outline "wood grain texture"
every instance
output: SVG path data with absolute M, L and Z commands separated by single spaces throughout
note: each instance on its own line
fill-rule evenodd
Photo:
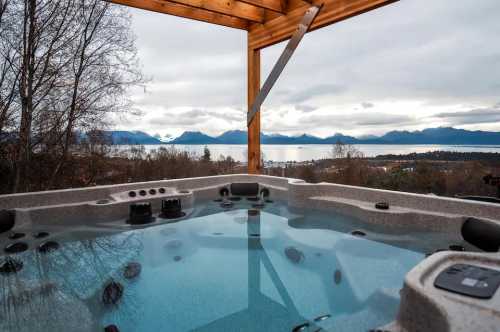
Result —
M 168 0 L 168 1 L 192 7 L 210 11 L 255 22 L 264 23 L 264 9 L 244 2 L 233 0 Z
M 288 6 L 299 6 L 289 12 L 283 16 L 276 16 L 275 18 L 266 20 L 265 24 L 251 24 L 249 31 L 249 47 L 255 49 L 260 49 L 280 42 L 290 38 L 304 14 L 310 5 L 302 2 L 302 4 L 295 2 Z M 323 7 L 310 28 L 311 31 L 349 18 L 395 2 L 399 0 L 326 0 L 322 1 L 314 0 L 315 4 L 325 3 Z
M 206 10 L 160 0 L 109 0 L 109 2 L 136 8 L 172 15 L 176 16 L 205 22 L 224 26 L 238 29 L 247 30 L 249 26 L 249 22 L 250 21 L 230 16 L 221 14 Z
M 242 2 L 256 6 L 265 9 L 276 12 L 281 14 L 285 13 L 286 5 L 286 1 L 282 0 L 239 0 Z
M 261 174 L 261 157 L 260 134 L 260 111 L 255 114 L 255 115 L 248 127 L 248 174 Z M 254 50 L 249 48 L 247 58 L 247 77 L 248 81 L 247 86 L 248 110 L 250 110 L 257 95 L 260 89 L 260 50 Z

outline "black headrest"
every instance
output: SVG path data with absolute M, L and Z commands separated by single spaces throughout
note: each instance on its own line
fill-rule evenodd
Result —
M 259 193 L 259 184 L 257 183 L 233 183 L 230 185 L 231 193 L 232 195 L 239 196 L 257 196 Z
M 461 230 L 462 236 L 467 242 L 485 251 L 490 252 L 497 252 L 500 247 L 500 224 L 494 222 L 476 218 L 470 217 L 464 223 Z

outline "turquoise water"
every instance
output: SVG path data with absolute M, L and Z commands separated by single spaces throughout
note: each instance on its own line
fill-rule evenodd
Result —
M 13 256 L 24 261 L 24 268 L 16 274 L 0 276 L 1 298 L 0 331 L 102 331 L 104 326 L 114 323 L 122 332 L 171 331 L 291 331 L 300 324 L 308 323 L 310 328 L 303 331 L 315 331 L 321 327 L 326 331 L 366 331 L 392 321 L 397 313 L 399 294 L 405 274 L 425 257 L 421 252 L 353 236 L 344 232 L 349 225 L 359 225 L 360 221 L 333 214 L 317 214 L 310 218 L 299 211 L 289 211 L 285 205 L 276 204 L 251 217 L 243 203 L 229 211 L 223 211 L 214 204 L 207 204 L 196 217 L 178 222 L 90 238 L 63 242 L 58 250 L 44 255 L 32 250 Z M 104 286 L 112 280 L 123 284 L 123 295 L 116 304 L 104 305 L 101 300 Z M 133 279 L 124 279 L 123 267 L 131 261 L 141 263 L 141 274 Z M 328 230 L 320 224 L 326 218 L 329 225 L 339 225 Z M 321 315 L 325 319 L 315 321 Z

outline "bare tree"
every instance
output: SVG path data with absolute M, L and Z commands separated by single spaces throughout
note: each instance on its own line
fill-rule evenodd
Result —
M 22 1 L 0 0 L 0 139 L 7 130 L 15 139 L 10 142 L 11 152 L 8 157 L 12 160 L 12 192 L 32 190 L 30 177 L 40 177 L 40 166 L 45 167 L 46 179 L 37 185 L 40 190 L 57 186 L 56 182 L 64 170 L 72 149 L 81 136 L 74 133 L 100 129 L 106 124 L 106 115 L 111 112 L 130 110 L 130 103 L 126 93 L 127 89 L 143 81 L 138 64 L 134 38 L 130 27 L 131 19 L 127 9 L 99 0 L 67 0 L 63 1 L 41 0 L 28 0 Z M 43 154 L 43 165 L 33 165 L 34 158 L 40 162 Z
M 16 86 L 15 82 L 17 81 L 17 72 L 13 68 L 13 64 L 15 57 L 15 55 L 12 49 L 3 45 L 4 38 L 0 38 L 0 118 L 0 142 L 2 141 L 4 130 L 10 123 L 12 113 L 11 106 L 14 100 Z M 8 11 L 10 8 L 8 0 L 0 0 L 0 36 L 9 34 L 9 27 L 4 18 L 8 15 Z
M 8 37 L 11 49 L 15 50 L 17 63 L 13 65 L 14 69 L 18 74 L 17 90 L 20 109 L 19 121 L 17 133 L 17 145 L 15 151 L 15 169 L 13 191 L 25 190 L 27 185 L 26 180 L 33 150 L 33 128 L 34 122 L 50 104 L 52 99 L 48 97 L 57 87 L 60 82 L 60 74 L 68 64 L 68 60 L 64 55 L 72 39 L 71 29 L 74 24 L 74 18 L 76 14 L 72 9 L 75 3 L 73 0 L 61 1 L 39 0 L 27 0 L 20 3 L 14 3 L 8 24 L 12 26 L 11 33 Z
M 49 183 L 51 187 L 67 159 L 69 149 L 73 143 L 75 129 L 95 126 L 96 122 L 102 122 L 106 113 L 129 109 L 128 99 L 124 98 L 126 90 L 130 87 L 141 83 L 143 79 L 138 67 L 136 51 L 130 28 L 130 16 L 120 7 L 110 7 L 110 3 L 97 0 L 83 1 L 79 2 L 77 6 L 78 16 L 78 36 L 74 48 L 68 80 L 71 84 L 68 93 L 69 100 L 67 106 L 65 124 L 60 145 L 60 156 Z

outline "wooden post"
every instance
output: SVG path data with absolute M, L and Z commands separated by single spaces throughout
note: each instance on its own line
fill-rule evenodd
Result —
M 256 114 L 252 121 L 248 126 L 248 174 L 261 174 L 261 158 L 260 135 L 260 110 Z M 248 64 L 247 74 L 248 84 L 247 88 L 248 106 L 248 110 L 250 110 L 255 99 L 260 89 L 260 50 L 256 49 L 248 48 L 248 56 L 247 60 Z

